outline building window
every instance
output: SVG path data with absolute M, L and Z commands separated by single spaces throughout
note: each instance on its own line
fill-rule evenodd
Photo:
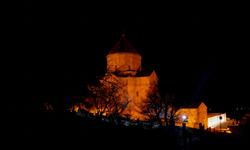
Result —
M 139 91 L 136 92 L 137 98 L 139 95 Z

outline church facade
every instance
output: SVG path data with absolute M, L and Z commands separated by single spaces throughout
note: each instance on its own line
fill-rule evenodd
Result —
M 142 57 L 126 38 L 124 33 L 118 42 L 109 53 L 106 57 L 107 63 L 107 73 L 111 73 L 119 80 L 127 82 L 125 89 L 127 92 L 131 100 L 132 100 L 128 105 L 124 112 L 124 114 L 128 114 L 129 115 L 131 119 L 137 119 L 144 120 L 144 116 L 139 113 L 138 114 L 139 109 L 138 107 L 143 99 L 145 99 L 147 95 L 148 90 L 152 87 L 158 84 L 158 78 L 154 70 L 143 71 L 141 61 Z
M 108 77 L 108 81 L 121 81 L 121 83 L 127 83 L 121 88 L 127 92 L 120 95 L 128 98 L 129 102 L 126 108 L 123 112 L 123 117 L 128 117 L 131 119 L 145 121 L 147 116 L 142 115 L 140 112 L 140 106 L 147 97 L 149 91 L 153 88 L 158 85 L 158 78 L 156 72 L 152 70 L 143 71 L 141 61 L 142 57 L 134 47 L 130 43 L 123 34 L 118 42 L 108 54 L 106 57 L 107 63 L 107 71 L 104 77 Z M 207 113 L 207 106 L 202 102 L 196 102 L 189 105 L 183 106 L 178 109 L 175 115 L 175 126 L 182 126 L 183 121 L 182 117 L 184 116 L 188 117 L 188 122 L 186 122 L 186 126 L 190 128 L 199 128 L 200 123 L 205 129 L 216 126 L 221 122 L 226 122 L 226 113 Z M 85 109 L 89 112 L 95 115 L 97 114 L 96 108 L 92 109 L 86 109 L 83 104 L 80 109 Z M 79 107 L 76 105 L 73 109 L 77 112 Z M 105 112 L 103 115 L 107 115 Z M 109 78 L 111 74 L 111 78 Z

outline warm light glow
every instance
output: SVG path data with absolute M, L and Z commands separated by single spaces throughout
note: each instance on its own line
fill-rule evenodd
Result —
M 107 72 L 114 73 L 115 73 L 114 77 L 118 79 L 119 81 L 123 81 L 127 84 L 124 88 L 126 89 L 127 93 L 132 101 L 128 104 L 126 109 L 123 112 L 123 114 L 129 114 L 131 119 L 137 120 L 138 119 L 142 121 L 148 119 L 148 117 L 142 114 L 138 113 L 141 112 L 140 108 L 139 108 L 143 100 L 147 98 L 147 94 L 150 89 L 150 86 L 158 83 L 158 78 L 154 70 L 151 74 L 152 75 L 142 76 L 135 76 L 136 73 L 137 75 L 137 71 L 142 71 L 141 66 L 141 59 L 142 59 L 141 55 L 136 52 L 136 51 L 125 38 L 124 34 L 122 38 L 126 41 L 120 40 L 114 48 L 110 52 L 106 57 L 107 61 Z M 123 45 L 124 49 L 125 52 L 127 48 L 133 48 L 129 50 L 135 52 L 128 52 L 122 53 L 124 52 L 119 52 L 119 48 L 121 48 L 117 45 Z
M 226 113 L 223 114 L 214 116 L 208 118 L 208 127 L 216 126 L 217 125 L 221 122 L 222 123 L 226 121 Z M 220 121 L 220 117 L 221 115 L 222 119 Z
M 53 108 L 51 104 L 47 103 L 44 104 L 44 105 L 47 110 L 51 109 L 52 111 L 53 109 Z
M 176 112 L 177 116 L 176 120 L 177 120 L 175 124 L 177 126 L 182 126 L 182 123 L 185 122 L 187 127 L 192 128 L 200 129 L 199 128 L 199 123 L 203 123 L 201 124 L 204 125 L 204 129 L 208 128 L 207 127 L 207 108 L 204 103 L 201 103 L 199 107 L 197 108 L 182 108 L 180 109 Z M 186 116 L 186 120 L 185 118 Z

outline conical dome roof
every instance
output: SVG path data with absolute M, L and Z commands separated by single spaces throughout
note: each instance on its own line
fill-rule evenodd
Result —
M 126 38 L 124 34 L 123 34 L 121 38 L 111 51 L 108 53 L 110 54 L 122 52 L 133 53 L 139 54 L 136 50 L 130 43 Z

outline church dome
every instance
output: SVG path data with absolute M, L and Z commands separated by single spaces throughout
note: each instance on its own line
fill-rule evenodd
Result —
M 111 51 L 110 50 L 109 54 L 118 53 L 124 52 L 131 53 L 139 54 L 137 51 L 130 43 L 126 38 L 124 34 L 123 34 L 121 38 Z
M 119 74 L 121 74 L 126 75 L 131 74 L 135 75 L 138 70 L 141 71 L 141 56 L 136 50 L 130 43 L 126 38 L 124 34 L 123 34 L 121 38 L 111 51 L 109 53 L 106 58 L 107 60 L 107 70 L 111 72 L 119 72 Z

